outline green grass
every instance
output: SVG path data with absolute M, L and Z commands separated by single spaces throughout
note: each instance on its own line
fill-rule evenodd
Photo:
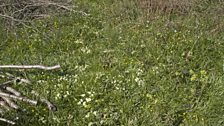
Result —
M 41 125 L 64 126 L 86 126 L 121 125 L 128 126 L 171 125 L 175 126 L 180 125 L 223 125 L 224 103 L 223 101 L 224 85 L 223 67 L 224 63 L 224 38 L 223 25 L 224 16 L 221 12 L 218 16 L 216 11 L 223 11 L 222 7 L 223 3 L 203 3 L 192 9 L 190 13 L 186 15 L 159 16 L 153 20 L 144 18 L 144 14 L 139 10 L 134 8 L 135 4 L 131 2 L 130 3 L 102 0 L 103 1 L 77 0 L 76 4 L 79 10 L 87 12 L 88 16 L 77 13 L 62 17 L 57 17 L 34 22 L 33 25 L 35 29 L 26 27 L 17 29 L 17 36 L 5 33 L 1 28 L 0 37 L 0 64 L 36 64 L 51 65 L 60 64 L 62 69 L 54 72 L 26 71 L 22 73 L 33 81 L 33 85 L 29 88 L 14 86 L 28 95 L 31 87 L 32 88 L 55 103 L 59 110 L 55 112 L 49 112 L 41 105 L 36 108 L 23 105 L 28 110 L 23 113 L 17 113 L 21 120 L 18 120 L 18 125 L 28 126 L 29 125 L 37 126 Z M 9 115 L 8 118 L 12 118 L 16 115 Z

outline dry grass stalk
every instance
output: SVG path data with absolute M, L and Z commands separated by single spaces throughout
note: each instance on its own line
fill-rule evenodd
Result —
M 195 5 L 196 0 L 137 0 L 137 6 L 138 4 L 139 8 L 143 10 L 143 12 L 144 12 L 149 15 L 158 14 L 164 14 L 168 15 L 174 13 L 183 14 L 188 12 L 193 5 Z

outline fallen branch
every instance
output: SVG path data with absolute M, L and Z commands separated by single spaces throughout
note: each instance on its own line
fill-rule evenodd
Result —
M 10 107 L 17 110 L 19 109 L 19 106 L 14 103 L 15 102 L 10 99 L 6 97 L 1 97 L 8 105 Z M 2 93 L 1 91 L 0 93 Z
M 40 97 L 40 100 L 42 102 L 46 104 L 49 110 L 54 111 L 58 110 L 57 109 L 56 106 L 46 99 L 42 97 L 41 98 L 40 95 L 36 92 L 34 91 L 30 92 L 36 96 Z
M 9 19 L 17 22 L 21 22 L 26 23 L 24 22 L 28 23 L 28 21 L 17 19 L 13 17 L 8 15 L 0 14 L 0 17 L 7 19 Z
M 0 106 L 1 106 L 8 111 L 11 109 L 6 103 L 5 101 L 0 101 Z
M 4 87 L 5 90 L 17 96 L 21 96 L 21 93 L 10 87 Z
M 0 87 L 3 87 L 11 85 L 13 82 L 12 80 L 5 82 L 2 84 L 0 84 Z
M 0 114 L 3 114 L 4 112 L 4 110 L 0 108 Z
M 30 93 L 38 97 L 38 100 L 34 100 L 30 99 L 25 96 L 24 96 L 18 91 L 12 87 L 14 85 L 12 84 L 17 84 L 22 83 L 31 84 L 31 81 L 25 78 L 19 77 L 17 77 L 9 73 L 2 71 L 1 73 L 0 71 L 0 79 L 2 79 L 6 82 L 1 83 L 0 86 L 0 114 L 3 115 L 4 115 L 5 112 L 13 110 L 27 110 L 22 107 L 19 106 L 17 101 L 20 101 L 25 102 L 32 105 L 38 105 L 39 103 L 43 103 L 47 105 L 47 108 L 51 111 L 56 111 L 57 109 L 57 107 L 52 103 L 48 100 L 43 97 L 39 96 L 41 95 L 33 90 Z M 0 64 L 0 70 L 3 69 L 35 69 L 48 70 L 52 70 L 59 69 L 60 67 L 60 65 L 59 65 L 48 67 L 40 65 L 5 65 L 1 66 Z M 15 122 L 8 120 L 4 118 L 0 118 L 0 121 L 3 121 L 14 126 Z
M 27 79 L 24 79 L 19 77 L 17 77 L 12 80 L 4 82 L 5 83 L 0 84 L 0 88 L 4 88 L 5 87 L 10 86 L 14 83 L 12 82 L 19 82 L 28 84 L 32 83 Z
M 10 120 L 8 120 L 4 118 L 0 118 L 0 122 L 1 121 L 8 123 L 12 125 L 15 125 L 16 123 Z
M 20 97 L 15 95 L 8 94 L 6 93 L 0 92 L 0 97 L 6 97 L 18 100 L 23 101 L 29 103 L 33 105 L 37 105 L 37 101 L 32 100 L 24 97 Z
M 40 65 L 2 65 L 1 64 L 0 69 L 34 69 L 49 70 L 53 70 L 61 68 L 60 67 L 60 65 L 57 65 L 49 67 Z
M 13 27 L 23 25 L 21 26 L 29 27 L 29 25 L 32 29 L 32 21 L 36 19 L 55 16 L 57 15 L 60 16 L 60 15 L 65 14 L 78 13 L 84 15 L 82 16 L 87 16 L 90 14 L 86 14 L 88 13 L 82 11 L 76 10 L 74 9 L 78 6 L 74 6 L 72 0 L 0 0 L 0 18 L 4 19 L 3 21 L 5 28 L 9 29 L 8 26 L 11 26 L 13 29 Z

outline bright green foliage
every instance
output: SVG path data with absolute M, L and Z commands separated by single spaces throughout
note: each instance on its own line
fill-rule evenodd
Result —
M 8 34 L 6 36 L 3 30 L 0 34 L 0 64 L 41 64 L 48 65 L 61 64 L 63 70 L 52 73 L 30 72 L 24 72 L 34 82 L 32 87 L 42 95 L 48 98 L 58 106 L 58 112 L 49 112 L 42 107 L 27 107 L 27 112 L 20 115 L 20 120 L 19 125 L 27 125 L 78 126 L 105 126 L 109 125 L 113 126 L 120 125 L 126 126 L 191 125 L 223 125 L 224 103 L 224 78 L 223 74 L 224 56 L 224 17 L 223 13 L 216 14 L 217 10 L 224 12 L 223 8 L 223 3 L 202 3 L 191 10 L 188 14 L 182 15 L 159 16 L 153 20 L 144 18 L 144 14 L 139 10 L 134 2 L 110 0 L 78 0 L 74 3 L 78 6 L 77 10 L 86 12 L 89 15 L 83 15 L 80 13 L 70 14 L 66 16 L 36 21 L 33 25 L 35 29 L 26 27 L 18 29 L 16 36 Z M 30 91 L 28 90 L 22 92 L 26 93 Z

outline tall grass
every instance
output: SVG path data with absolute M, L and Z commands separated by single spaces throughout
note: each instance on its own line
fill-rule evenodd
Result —
M 189 13 L 192 8 L 197 4 L 197 0 L 137 0 L 137 2 L 140 8 L 146 13 L 149 18 L 151 16 L 149 15 L 161 14 L 169 15 L 174 13 L 177 14 L 184 14 Z

